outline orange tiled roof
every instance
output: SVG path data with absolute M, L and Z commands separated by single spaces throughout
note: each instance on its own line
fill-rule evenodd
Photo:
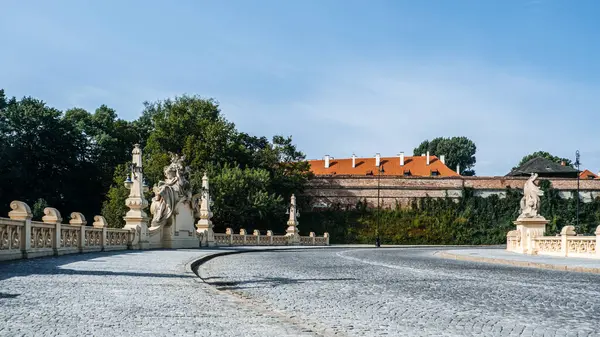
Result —
M 435 156 L 430 156 L 430 164 L 427 166 L 426 156 L 404 156 L 404 166 L 400 166 L 400 156 L 396 157 L 381 157 L 380 162 L 383 167 L 384 171 L 381 175 L 394 176 L 402 176 L 409 172 L 411 176 L 432 176 L 432 172 L 437 172 L 437 175 L 442 177 L 455 176 L 460 176 L 456 172 L 449 168 Z M 325 169 L 325 160 L 309 160 L 311 167 L 311 171 L 316 175 L 377 175 L 376 158 L 355 158 L 356 167 L 352 168 L 352 158 L 344 158 L 342 159 L 330 159 L 330 167 Z
M 597 175 L 590 171 L 586 169 L 580 173 L 580 179 L 597 179 L 599 178 L 598 175 Z

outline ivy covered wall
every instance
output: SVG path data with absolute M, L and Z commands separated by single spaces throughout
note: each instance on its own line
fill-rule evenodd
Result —
M 505 199 L 497 196 L 483 197 L 475 196 L 473 189 L 464 189 L 463 197 L 455 201 L 448 198 L 425 198 L 413 201 L 410 207 L 378 210 L 366 207 L 365 202 L 359 202 L 353 209 L 345 209 L 335 206 L 323 211 L 302 213 L 299 229 L 304 236 L 311 231 L 318 233 L 329 232 L 331 236 L 331 243 L 367 243 L 372 245 L 375 241 L 377 224 L 379 221 L 379 232 L 383 244 L 466 244 L 481 245 L 506 243 L 506 233 L 516 227 L 512 222 L 518 217 L 520 200 L 522 196 L 522 191 L 508 188 Z M 553 189 L 549 181 L 543 179 L 539 184 L 544 193 L 542 197 L 541 213 L 549 222 L 546 235 L 556 235 L 564 225 L 574 225 L 578 234 L 592 235 L 596 228 L 600 223 L 600 197 L 588 203 L 580 203 L 579 226 L 576 226 L 577 202 L 576 198 L 564 199 L 559 196 L 558 190 Z

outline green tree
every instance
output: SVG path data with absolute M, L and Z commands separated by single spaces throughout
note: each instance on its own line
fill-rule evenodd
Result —
M 31 208 L 33 216 L 33 219 L 37 220 L 41 220 L 41 219 L 44 215 L 44 209 L 49 206 L 47 202 L 43 199 L 40 198 L 35 202 Z
M 0 170 L 2 177 L 0 184 L 0 204 L 7 204 L 14 199 L 23 200 L 31 205 L 40 198 L 46 200 L 49 205 L 59 209 L 67 215 L 72 211 L 89 212 L 98 207 L 82 197 L 86 192 L 86 188 L 89 178 L 85 159 L 82 155 L 85 145 L 85 139 L 73 124 L 63 118 L 61 111 L 47 106 L 45 102 L 31 97 L 5 99 L 2 92 L 0 115 L 0 143 L 2 147 L 0 154 Z
M 136 124 L 119 119 L 114 110 L 102 105 L 92 114 L 82 109 L 77 108 L 66 111 L 65 118 L 76 126 L 78 131 L 85 137 L 85 147 L 82 155 L 88 168 L 90 202 L 99 206 L 105 199 L 112 182 L 115 168 L 131 158 L 131 146 L 138 141 L 138 132 L 136 128 Z
M 565 165 L 571 166 L 573 165 L 570 159 L 566 158 L 563 158 L 556 156 L 544 151 L 537 151 L 533 153 L 525 156 L 524 156 L 516 167 L 513 167 L 513 170 L 519 167 L 528 161 L 534 158 L 544 158 L 554 162 L 560 164 L 564 161 Z
M 457 165 L 460 165 L 460 175 L 471 176 L 475 175 L 474 167 L 476 162 L 476 146 L 473 141 L 465 137 L 453 137 L 449 138 L 439 137 L 431 140 L 424 140 L 419 146 L 414 149 L 414 155 L 418 156 L 429 151 L 431 154 L 436 156 L 445 155 L 446 159 L 446 165 L 455 171 Z
M 266 170 L 261 168 L 247 168 L 243 169 L 226 164 L 223 168 L 216 172 L 211 179 L 211 193 L 214 203 L 214 220 L 217 228 L 223 231 L 227 226 L 237 230 L 242 227 L 248 230 L 272 228 L 277 225 L 276 219 L 282 220 L 281 225 L 283 224 L 285 208 L 282 196 L 270 191 L 268 187 L 273 183 L 270 173 Z
M 297 150 L 290 137 L 276 136 L 270 141 L 265 137 L 253 136 L 237 131 L 234 124 L 228 121 L 223 117 L 216 101 L 195 96 L 183 96 L 146 104 L 141 118 L 133 123 L 140 134 L 147 134 L 148 138 L 144 150 L 144 170 L 150 186 L 163 178 L 163 169 L 170 161 L 170 153 L 184 154 L 191 173 L 190 179 L 192 190 L 196 193 L 200 192 L 203 173 L 207 172 L 211 181 L 211 188 L 214 202 L 213 211 L 216 225 L 250 229 L 266 229 L 279 223 L 282 230 L 285 224 L 284 213 L 287 202 L 292 193 L 300 194 L 309 176 L 308 163 L 304 162 L 304 154 Z M 113 184 L 104 205 L 103 214 L 111 213 L 109 223 L 121 223 L 126 210 L 123 205 L 127 192 L 123 185 L 126 173 L 116 170 L 114 175 Z

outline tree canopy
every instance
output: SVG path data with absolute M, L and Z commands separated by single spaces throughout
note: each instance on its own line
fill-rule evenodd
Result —
M 513 167 L 513 170 L 519 167 L 528 161 L 534 158 L 538 158 L 538 157 L 547 159 L 556 163 L 562 164 L 560 163 L 564 162 L 566 166 L 573 166 L 573 164 L 571 160 L 567 158 L 563 158 L 556 156 L 544 151 L 537 151 L 535 152 L 527 155 L 523 157 L 517 166 Z
M 418 156 L 429 151 L 431 154 L 436 156 L 445 155 L 445 161 L 447 166 L 455 171 L 457 165 L 460 165 L 460 175 L 470 176 L 475 175 L 474 167 L 476 162 L 476 146 L 474 142 L 466 137 L 450 137 L 452 138 L 437 137 L 430 141 L 428 140 L 423 141 L 419 146 L 414 149 L 414 155 Z
M 43 205 L 47 204 L 67 212 L 78 211 L 92 215 L 97 214 L 110 184 L 110 179 L 115 166 L 127 159 L 125 146 L 129 141 L 132 125 L 126 121 L 118 120 L 112 109 L 102 106 L 93 115 L 82 109 L 74 109 L 64 113 L 48 106 L 43 101 L 30 97 L 24 97 L 18 101 L 14 96 L 7 100 L 2 90 L 0 97 L 0 170 L 3 178 L 0 184 L 0 203 L 6 204 L 16 197 L 29 203 Z
M 224 118 L 216 101 L 195 96 L 183 96 L 145 104 L 145 109 L 142 115 L 146 127 L 144 131 L 148 136 L 144 150 L 146 177 L 150 186 L 163 178 L 163 169 L 170 161 L 169 153 L 183 154 L 191 173 L 190 180 L 193 191 L 200 192 L 202 175 L 206 172 L 211 180 L 211 193 L 214 203 L 213 210 L 217 230 L 225 227 L 254 229 L 275 228 L 284 224 L 283 217 L 287 202 L 292 193 L 301 193 L 309 174 L 308 164 L 302 161 L 304 154 L 297 150 L 290 137 L 276 136 L 270 141 L 265 137 L 252 136 L 237 130 L 234 124 Z M 103 214 L 108 214 L 109 222 L 121 225 L 126 210 L 122 201 L 127 192 L 122 183 L 127 173 L 125 166 L 115 170 L 114 182 L 104 206 Z
M 216 101 L 195 96 L 182 96 L 154 102 L 145 102 L 141 116 L 132 122 L 119 119 L 115 110 L 103 104 L 92 113 L 77 107 L 63 112 L 48 106 L 45 102 L 31 97 L 9 98 L 0 89 L 0 172 L 3 178 L 0 182 L 0 204 L 6 205 L 15 198 L 30 203 L 37 219 L 42 216 L 44 206 L 57 207 L 66 218 L 70 212 L 78 211 L 89 217 L 103 213 L 111 226 L 120 227 L 127 209 L 124 202 L 129 192 L 123 184 L 127 174 L 133 144 L 140 143 L 144 151 L 144 172 L 150 186 L 163 178 L 163 167 L 170 162 L 170 152 L 184 155 L 192 173 L 190 179 L 194 193 L 200 192 L 202 175 L 206 172 L 211 180 L 214 218 L 218 230 L 222 227 L 283 230 L 285 223 L 285 209 L 292 193 L 301 194 L 309 175 L 309 167 L 302 153 L 294 145 L 291 137 L 277 135 L 271 138 L 251 135 L 241 132 L 223 116 Z

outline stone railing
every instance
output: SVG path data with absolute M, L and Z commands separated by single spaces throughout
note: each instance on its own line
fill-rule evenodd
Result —
M 129 230 L 113 228 L 108 228 L 105 218 L 101 216 L 95 216 L 93 226 L 86 226 L 87 222 L 82 214 L 77 212 L 71 213 L 69 224 L 64 224 L 60 213 L 57 209 L 48 207 L 44 211 L 44 216 L 41 222 L 32 220 L 32 214 L 30 208 L 25 202 L 13 201 L 10 206 L 12 210 L 9 214 L 9 218 L 0 218 L 0 260 L 6 260 L 78 253 L 96 251 L 121 250 L 128 249 L 135 233 Z
M 562 228 L 560 235 L 554 236 L 542 236 L 528 235 L 524 237 L 516 230 L 510 231 L 507 236 L 507 250 L 520 253 L 526 253 L 532 255 L 542 255 L 566 257 L 574 257 L 600 259 L 600 226 L 596 229 L 595 236 L 585 236 L 577 235 L 574 226 L 566 226 Z M 530 247 L 528 250 L 523 247 Z
M 273 235 L 272 231 L 267 231 L 266 235 L 262 235 L 258 230 L 254 230 L 253 234 L 249 235 L 245 229 L 241 229 L 239 234 L 234 234 L 231 228 L 227 228 L 225 233 L 214 233 L 215 246 L 279 246 L 290 245 L 313 246 L 322 245 L 320 246 L 325 246 L 329 245 L 329 234 L 325 232 L 323 237 L 317 237 L 313 231 L 307 236 L 299 236 L 299 240 L 294 240 L 292 236 L 280 235 Z

